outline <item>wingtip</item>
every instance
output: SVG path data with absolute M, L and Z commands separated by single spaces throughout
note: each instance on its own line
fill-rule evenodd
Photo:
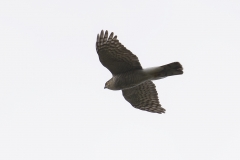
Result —
M 106 29 L 104 36 L 104 42 L 106 42 L 108 38 L 108 31 Z
M 104 33 L 103 29 L 102 31 L 101 29 L 100 38 L 103 37 Z
M 112 31 L 109 37 L 109 39 L 112 39 L 114 34 Z
M 101 30 L 100 35 L 104 35 L 108 34 L 108 30 L 105 30 L 105 33 L 104 30 Z M 111 37 L 112 36 L 113 38 L 114 32 L 111 32 L 110 36 L 108 37 Z M 117 39 L 117 36 L 114 36 L 114 39 L 116 37 Z

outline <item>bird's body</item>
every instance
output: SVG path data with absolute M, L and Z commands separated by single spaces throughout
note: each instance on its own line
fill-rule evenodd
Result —
M 144 69 L 140 69 L 131 71 L 124 73 L 116 75 L 115 75 L 108 81 L 110 85 L 109 84 L 108 89 L 113 90 L 122 90 L 134 87 L 146 81 L 151 80 L 156 80 L 164 78 L 167 76 L 168 76 L 164 71 L 164 66 L 159 66 L 161 67 L 153 67 Z M 180 72 L 181 72 L 181 70 L 177 71 Z M 175 63 L 177 63 L 176 61 Z
M 99 36 L 98 34 L 96 45 L 97 52 L 99 56 L 100 62 L 111 72 L 113 76 L 110 80 L 106 82 L 105 87 L 111 90 L 122 90 L 124 98 L 136 108 L 147 111 L 157 113 L 164 113 L 165 109 L 160 106 L 158 98 L 157 92 L 153 83 L 152 80 L 156 80 L 170 76 L 176 75 L 183 74 L 183 68 L 179 62 L 175 62 L 162 66 L 143 69 L 137 57 L 133 54 L 127 49 L 118 41 L 116 35 L 114 38 L 112 32 L 109 38 L 107 30 L 104 35 L 103 30 Z
M 151 79 L 151 75 L 147 74 L 144 70 L 138 70 L 134 71 L 130 71 L 122 74 L 120 74 L 114 76 L 108 81 L 109 83 L 108 89 L 115 90 L 121 90 L 129 88 L 131 88 L 140 84 L 150 79 Z

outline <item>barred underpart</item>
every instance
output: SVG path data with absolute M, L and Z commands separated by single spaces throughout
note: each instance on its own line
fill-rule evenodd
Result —
M 161 106 L 159 103 L 158 96 L 155 85 L 154 84 L 152 81 L 147 81 L 135 87 L 127 89 L 122 90 L 122 93 L 125 99 L 134 107 L 142 110 L 151 112 L 156 113 L 165 113 L 165 109 L 161 107 Z

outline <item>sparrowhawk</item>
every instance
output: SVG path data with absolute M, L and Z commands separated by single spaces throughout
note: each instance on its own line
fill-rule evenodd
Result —
M 112 32 L 108 37 L 108 31 L 103 32 L 103 29 L 100 34 L 97 35 L 96 49 L 101 63 L 112 73 L 112 78 L 105 83 L 105 88 L 112 90 L 122 90 L 122 93 L 125 99 L 135 108 L 155 113 L 165 113 L 165 109 L 161 107 L 155 85 L 152 81 L 170 76 L 183 74 L 183 70 L 182 65 L 178 62 L 174 62 L 166 65 L 150 68 L 143 69 L 136 55 L 135 55 L 129 50 L 120 43 L 116 35 L 113 37 L 114 33 Z

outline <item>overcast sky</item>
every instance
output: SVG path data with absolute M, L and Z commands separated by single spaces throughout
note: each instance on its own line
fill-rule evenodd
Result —
M 0 0 L 0 160 L 157 160 L 240 160 L 240 104 L 239 100 L 240 82 L 240 1 L 234 0 L 150 0 L 146 1 L 138 0 L 133 1 L 129 0 L 116 1 L 108 0 L 99 1 L 87 0 L 34 0 Z M 184 74 L 180 76 L 172 76 L 155 82 L 161 104 L 166 110 L 166 114 L 155 114 L 135 109 L 123 98 L 121 91 L 103 90 L 105 82 L 111 78 L 111 74 L 99 61 L 95 48 L 96 36 L 102 29 L 115 33 L 122 44 L 137 55 L 144 68 L 163 65 L 176 61 L 180 62 L 184 68 Z

